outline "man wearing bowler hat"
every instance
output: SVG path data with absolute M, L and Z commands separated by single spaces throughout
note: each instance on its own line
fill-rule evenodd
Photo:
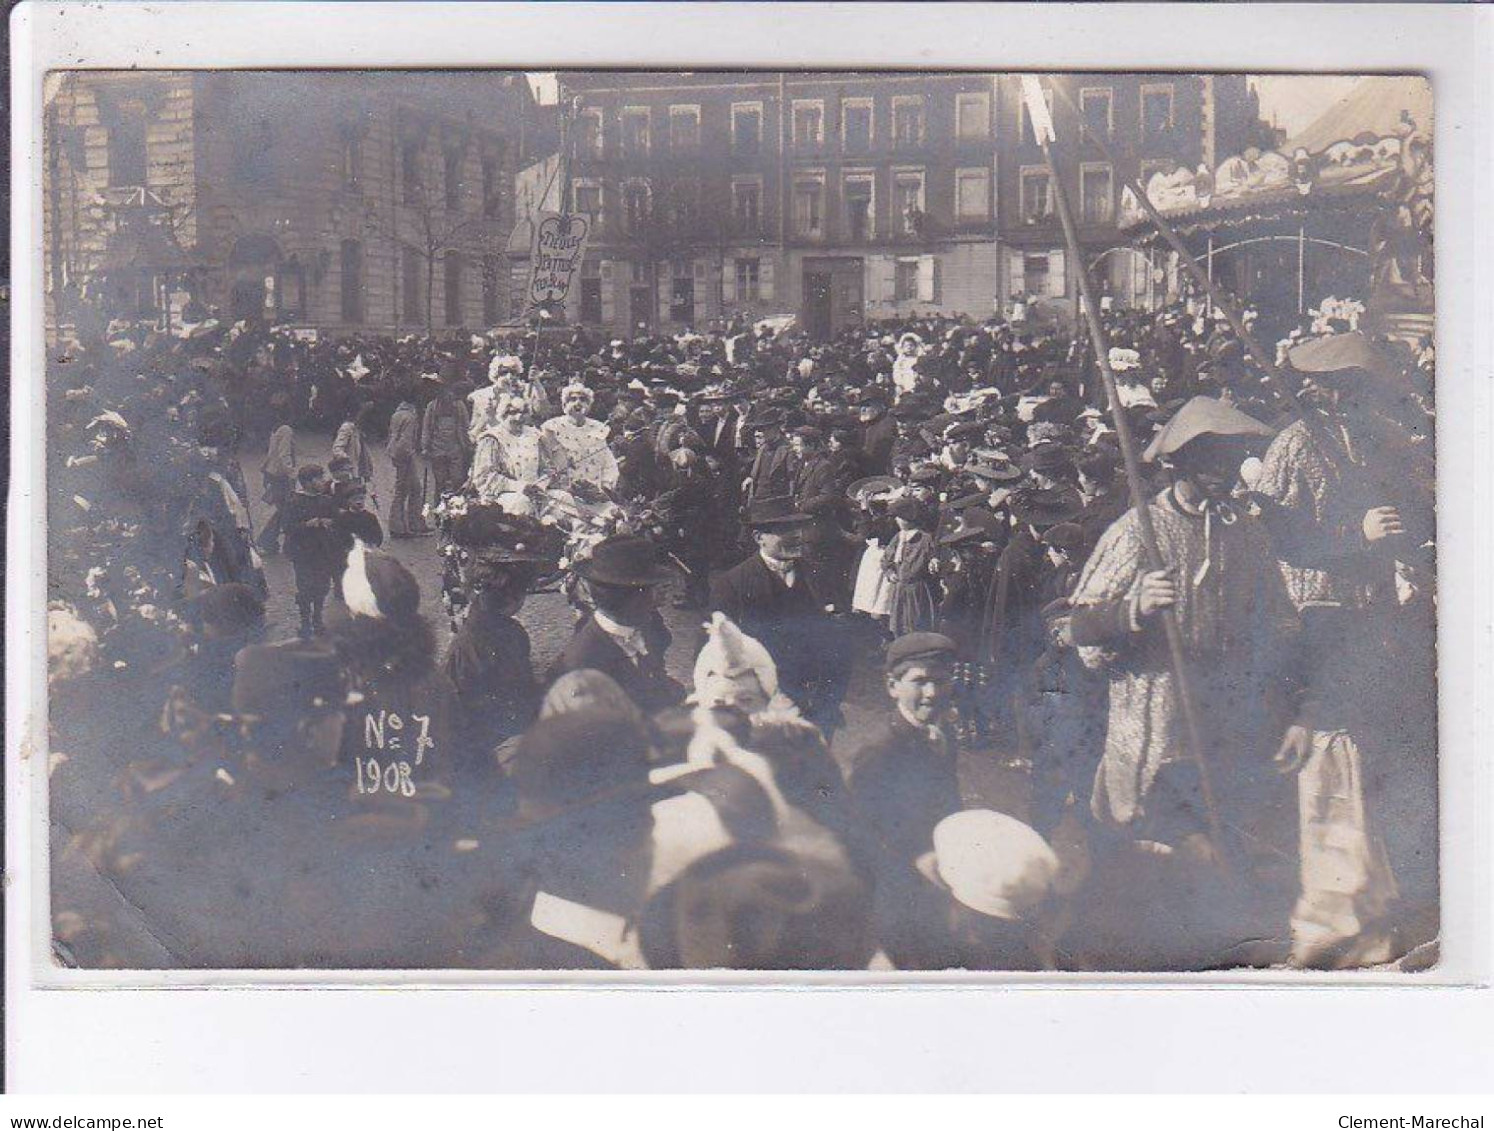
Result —
M 837 723 L 846 667 L 841 655 L 836 622 L 826 613 L 826 602 L 816 593 L 804 563 L 805 533 L 814 520 L 812 515 L 799 510 L 790 496 L 761 499 L 750 505 L 746 518 L 758 552 L 713 580 L 709 609 L 723 612 L 745 632 L 764 643 L 779 669 L 781 690 L 798 704 L 806 717 L 824 729 Z
M 756 448 L 749 475 L 743 484 L 743 493 L 749 504 L 756 500 L 791 494 L 792 489 L 794 464 L 792 449 L 782 434 L 783 412 L 776 408 L 768 408 L 749 416 L 748 425 L 754 437 Z
M 642 710 L 649 713 L 680 703 L 685 689 L 665 672 L 665 654 L 673 638 L 656 606 L 656 587 L 675 576 L 662 562 L 659 547 L 646 537 L 619 534 L 596 545 L 588 557 L 576 565 L 595 608 L 578 626 L 570 642 L 547 673 L 551 683 L 567 672 L 588 669 L 598 670 L 613 678 Z

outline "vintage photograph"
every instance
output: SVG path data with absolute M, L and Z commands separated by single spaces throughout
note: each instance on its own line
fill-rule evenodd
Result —
M 1427 970 L 1439 962 L 1432 85 L 1420 75 L 918 71 L 54 70 L 44 77 L 43 112 L 50 961 L 61 970 L 839 971 L 886 979 L 929 974 Z

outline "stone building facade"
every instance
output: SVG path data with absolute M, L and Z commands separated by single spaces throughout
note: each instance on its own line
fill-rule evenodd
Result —
M 134 315 L 173 321 L 206 307 L 230 319 L 265 319 L 327 334 L 480 328 L 510 316 L 509 278 L 503 252 L 514 222 L 513 177 L 547 142 L 525 77 L 507 73 L 67 72 L 49 77 L 46 113 L 45 253 L 49 326 Z
M 939 311 L 985 318 L 1021 293 L 1060 309 L 1075 291 L 1055 213 L 1036 175 L 1043 161 L 1021 109 L 1019 76 L 977 73 L 564 72 L 559 75 L 562 110 L 569 121 L 570 209 L 591 216 L 594 235 L 566 313 L 571 320 L 621 331 L 676 330 L 731 316 L 796 315 L 813 334 L 831 334 L 857 322 Z M 1055 75 L 1076 106 L 1056 106 L 1061 168 L 1073 173 L 1068 196 L 1081 216 L 1081 238 L 1097 257 L 1116 243 L 1121 176 L 1167 160 L 1195 164 L 1230 148 L 1255 115 L 1244 76 Z M 1124 253 L 1099 260 L 1106 287 L 1130 302 L 1153 297 L 1155 265 Z M 1112 169 L 1080 135 L 1078 106 L 1106 122 L 1108 144 L 1123 157 L 1124 168 Z

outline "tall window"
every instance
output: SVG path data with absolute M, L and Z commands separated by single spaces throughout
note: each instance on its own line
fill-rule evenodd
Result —
M 1144 141 L 1161 137 L 1170 132 L 1174 125 L 1174 101 L 1172 84 L 1144 85 L 1141 89 L 1141 128 Z
M 1050 190 L 1049 176 L 1046 170 L 1035 170 L 1025 169 L 1021 171 L 1021 192 L 1020 201 L 1022 222 L 1029 224 L 1038 223 L 1050 217 L 1053 211 Z
M 964 221 L 983 221 L 989 218 L 989 168 L 970 168 L 956 170 L 956 192 L 955 211 L 957 219 Z
M 922 96 L 905 96 L 893 98 L 893 142 L 896 147 L 905 148 L 922 146 L 924 138 L 924 108 Z
M 405 322 L 418 324 L 424 321 L 425 313 L 422 294 L 424 287 L 424 274 L 423 259 L 420 252 L 407 244 L 403 249 L 401 268 L 401 285 L 403 318 Z
M 500 273 L 500 262 L 497 256 L 489 255 L 484 257 L 482 269 L 482 289 L 483 321 L 485 326 L 494 326 L 500 319 L 499 277 Z
M 363 319 L 363 250 L 360 240 L 348 239 L 341 242 L 341 267 L 340 284 L 342 321 L 351 324 L 361 323 Z
M 916 235 L 920 233 L 923 224 L 925 208 L 924 189 L 924 175 L 922 170 L 893 171 L 893 203 L 897 230 L 906 235 Z
M 417 204 L 423 195 L 422 147 L 420 142 L 415 140 L 407 140 L 400 147 L 401 174 L 403 185 L 403 199 L 406 204 Z
M 108 131 L 108 166 L 109 184 L 114 187 L 136 187 L 147 185 L 147 159 L 146 124 L 143 116 L 122 114 L 118 120 L 111 125 Z
M 1037 138 L 1027 108 L 1025 99 L 1019 104 L 1020 132 L 1023 143 L 1030 145 L 1038 145 Z M 1053 107 L 1053 92 L 1051 88 L 1044 87 L 1043 92 L 1044 99 L 1051 119 Z
M 625 223 L 629 232 L 638 233 L 647 222 L 650 210 L 650 191 L 646 182 L 632 181 L 623 185 L 623 207 Z
M 494 218 L 500 215 L 502 198 L 501 187 L 501 159 L 495 154 L 488 153 L 482 156 L 481 163 L 483 215 L 488 218 Z
M 1107 138 L 1113 133 L 1113 96 L 1111 88 L 1085 88 L 1080 90 L 1080 102 L 1084 130 L 1088 135 L 1101 138 Z
M 823 145 L 823 103 L 819 101 L 795 101 L 793 105 L 792 119 L 793 135 L 793 144 L 799 149 L 815 149 Z
M 807 237 L 818 237 L 824 234 L 824 186 L 822 181 L 817 179 L 800 179 L 795 182 L 793 193 L 793 208 L 794 230 L 797 235 Z
M 621 115 L 622 152 L 626 156 L 639 156 L 647 154 L 650 148 L 650 113 L 647 107 L 627 107 L 622 110 Z
M 842 141 L 844 153 L 862 155 L 869 153 L 872 147 L 874 126 L 873 122 L 874 102 L 870 99 L 847 100 L 842 103 Z
M 755 156 L 760 152 L 762 132 L 762 104 L 735 104 L 732 108 L 732 149 L 735 154 L 746 156 Z
M 1111 167 L 1107 165 L 1087 165 L 1081 166 L 1081 208 L 1083 221 L 1091 223 L 1108 223 L 1113 217 L 1113 180 Z
M 574 182 L 573 191 L 573 200 L 572 211 L 587 216 L 594 230 L 599 223 L 602 209 L 602 191 L 600 182 L 586 180 Z
M 446 209 L 450 211 L 458 211 L 461 206 L 463 191 L 463 176 L 465 156 L 461 150 L 449 149 L 444 153 L 444 178 L 443 183 Z
M 987 92 L 964 92 L 956 95 L 956 136 L 962 141 L 981 141 L 987 139 L 990 133 L 990 98 Z
M 700 107 L 693 105 L 688 106 L 670 106 L 669 111 L 669 142 L 671 150 L 678 152 L 689 152 L 698 149 L 700 137 Z
M 599 108 L 587 108 L 579 112 L 576 121 L 576 154 L 599 159 L 603 154 L 602 112 Z
M 844 195 L 847 235 L 852 242 L 864 242 L 873 238 L 875 233 L 874 208 L 874 177 L 869 175 L 848 175 L 845 180 Z
M 895 265 L 894 288 L 894 302 L 909 302 L 918 299 L 919 263 L 916 259 L 899 259 Z
M 591 276 L 580 279 L 580 320 L 584 323 L 599 323 L 603 321 L 602 283 L 601 277 Z
M 342 128 L 340 139 L 340 177 L 343 187 L 350 190 L 357 189 L 360 185 L 362 177 L 362 137 L 356 126 L 349 125 Z
M 700 191 L 698 182 L 691 180 L 678 180 L 671 187 L 669 197 L 670 203 L 669 218 L 676 231 L 683 232 L 692 229 L 698 216 Z
M 761 267 L 760 260 L 756 258 L 740 258 L 735 261 L 736 298 L 740 302 L 754 302 L 759 300 L 761 295 Z
M 761 204 L 762 186 L 760 181 L 755 179 L 734 180 L 732 185 L 733 203 L 733 213 L 736 229 L 740 234 L 749 235 L 759 233 L 761 225 Z
M 448 252 L 444 259 L 444 316 L 446 326 L 460 326 L 463 321 L 462 292 L 464 265 L 462 254 L 455 252 Z

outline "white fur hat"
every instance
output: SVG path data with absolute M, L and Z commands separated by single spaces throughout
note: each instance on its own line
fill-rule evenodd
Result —
M 492 381 L 504 374 L 516 374 L 523 372 L 523 362 L 518 356 L 510 354 L 496 354 L 490 363 L 488 371 L 488 379 Z
M 695 695 L 698 702 L 711 682 L 750 673 L 756 676 L 766 699 L 771 699 L 778 692 L 778 677 L 775 664 L 767 649 L 756 639 L 746 634 L 724 613 L 716 611 L 707 627 L 707 640 L 697 657 L 693 675 Z
M 595 392 L 587 385 L 578 379 L 573 379 L 563 386 L 560 395 L 561 403 L 573 396 L 582 396 L 589 405 L 595 401 Z

